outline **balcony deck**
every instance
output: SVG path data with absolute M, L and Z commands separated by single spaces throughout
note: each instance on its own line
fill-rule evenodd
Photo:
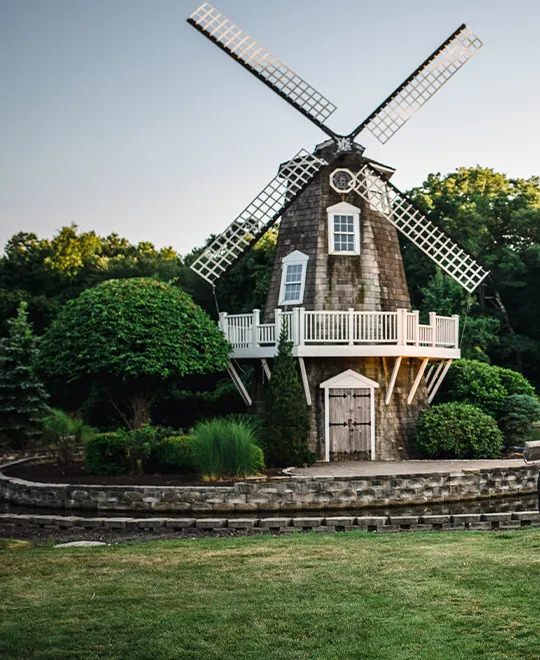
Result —
M 250 314 L 230 315 L 226 313 L 220 313 L 220 327 L 233 347 L 231 358 L 239 359 L 270 358 L 275 356 L 281 328 L 286 326 L 289 339 L 293 344 L 293 355 L 299 357 L 335 357 L 394 356 L 428 358 L 444 360 L 459 359 L 459 316 L 448 317 L 440 316 L 433 312 L 429 314 L 429 324 L 419 323 L 419 312 L 400 309 L 394 312 L 336 311 L 307 311 L 303 307 L 286 312 L 276 309 L 273 323 L 261 324 L 259 310 L 255 310 Z

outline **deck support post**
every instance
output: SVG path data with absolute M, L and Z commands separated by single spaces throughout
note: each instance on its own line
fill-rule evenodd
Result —
M 236 370 L 231 361 L 229 361 L 227 366 L 227 370 L 233 381 L 244 402 L 248 407 L 252 405 L 252 400 L 243 383 L 239 375 Z
M 410 405 L 413 400 L 424 373 L 427 366 L 429 360 L 428 358 L 424 358 L 415 379 L 407 400 L 407 404 Z
M 271 376 L 271 373 L 267 360 L 263 358 L 262 357 L 261 361 L 264 372 L 268 380 L 270 380 Z
M 430 393 L 428 399 L 428 403 L 431 403 L 444 379 L 453 361 L 451 358 L 446 363 L 446 364 L 443 370 L 438 379 L 434 384 L 433 388 Z
M 385 404 L 387 405 L 390 403 L 394 388 L 397 378 L 399 370 L 402 360 L 402 355 L 396 358 L 394 364 L 393 369 L 390 380 L 387 390 L 385 398 Z
M 312 403 L 311 396 L 309 388 L 309 384 L 306 371 L 304 359 L 300 356 L 298 359 L 304 391 L 307 405 L 311 407 Z

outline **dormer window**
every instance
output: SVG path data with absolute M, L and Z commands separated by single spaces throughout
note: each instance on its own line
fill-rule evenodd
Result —
M 356 255 L 360 254 L 360 209 L 344 202 L 332 206 L 327 209 L 328 219 L 329 254 L 344 255 Z
M 282 274 L 279 301 L 279 305 L 297 305 L 303 302 L 304 291 L 307 267 L 307 263 L 309 259 L 308 255 L 298 251 L 294 251 L 282 259 Z

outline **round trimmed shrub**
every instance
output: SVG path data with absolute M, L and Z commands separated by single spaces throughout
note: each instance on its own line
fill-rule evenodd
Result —
M 469 404 L 458 402 L 451 402 L 434 406 L 423 413 L 420 419 L 416 439 L 416 445 L 423 454 L 430 458 L 485 459 L 496 458 L 500 457 L 500 449 L 503 442 L 502 434 L 493 418 L 478 408 Z
M 499 367 L 492 367 L 498 374 L 501 382 L 508 396 L 517 395 L 526 395 L 530 397 L 535 397 L 535 390 L 532 384 L 520 373 L 510 369 Z
M 461 359 L 453 363 L 448 373 L 447 381 L 444 388 L 446 392 L 445 399 L 451 401 L 466 402 L 482 410 L 489 415 L 497 416 L 502 409 L 507 393 L 502 383 L 497 369 L 488 364 L 474 360 Z
M 121 432 L 106 432 L 95 435 L 86 441 L 84 450 L 86 469 L 89 474 L 105 475 L 122 474 L 126 472 L 128 468 L 127 450 L 126 443 L 126 435 Z
M 184 435 L 166 437 L 158 443 L 153 453 L 153 459 L 158 470 L 165 472 L 182 472 L 194 470 L 193 459 L 191 447 L 191 437 Z
M 507 397 L 499 421 L 499 426 L 503 434 L 506 448 L 516 445 L 524 446 L 522 445 L 533 437 L 533 423 L 540 420 L 540 404 L 536 398 L 523 394 L 515 394 Z

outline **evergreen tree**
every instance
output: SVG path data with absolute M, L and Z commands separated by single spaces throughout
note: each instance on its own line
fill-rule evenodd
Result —
M 292 354 L 292 344 L 288 339 L 286 326 L 284 325 L 281 332 L 277 354 L 273 364 L 272 374 L 269 384 L 265 409 L 265 456 L 268 463 L 277 466 L 301 465 L 307 463 L 313 462 L 314 455 L 308 450 L 307 443 L 309 428 L 309 418 L 303 388 L 299 379 L 295 360 Z
M 16 317 L 9 320 L 9 337 L 0 340 L 0 439 L 9 443 L 11 447 L 27 449 L 33 441 L 42 434 L 44 420 L 49 416 L 49 410 L 46 403 L 47 395 L 43 386 L 34 371 L 37 354 L 36 339 L 27 318 L 27 302 L 21 302 Z

